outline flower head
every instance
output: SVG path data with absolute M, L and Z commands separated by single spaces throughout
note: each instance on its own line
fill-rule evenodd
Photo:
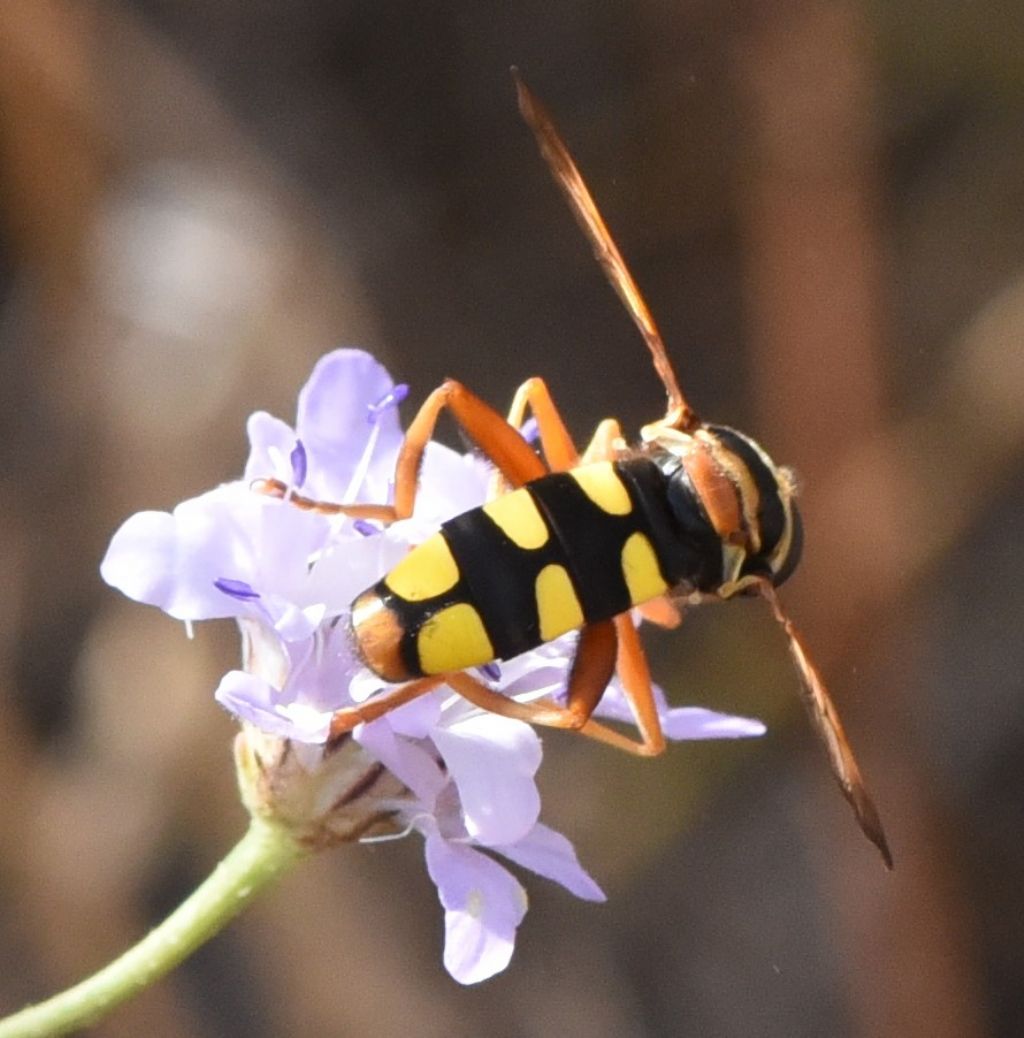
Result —
M 538 734 L 525 723 L 479 712 L 444 686 L 354 730 L 344 749 L 385 768 L 355 782 L 337 744 L 326 746 L 333 713 L 373 696 L 385 686 L 356 656 L 349 633 L 349 604 L 445 520 L 484 502 L 490 473 L 483 461 L 431 442 L 426 449 L 413 516 L 388 525 L 305 511 L 252 489 L 253 480 L 272 478 L 315 499 L 347 504 L 387 502 L 402 434 L 396 409 L 406 393 L 369 354 L 339 349 L 321 359 L 300 395 L 295 428 L 261 411 L 248 420 L 250 450 L 243 477 L 184 502 L 170 512 L 142 512 L 128 519 L 116 533 L 100 568 L 105 580 L 135 600 L 155 605 L 184 622 L 233 616 L 243 634 L 243 667 L 223 675 L 215 698 L 243 722 L 239 767 L 250 808 L 283 819 L 307 842 L 334 843 L 366 831 L 352 821 L 353 802 L 364 806 L 369 823 L 419 831 L 425 838 L 427 866 L 446 912 L 445 965 L 457 980 L 472 984 L 506 967 L 527 905 L 525 892 L 499 858 L 553 880 L 583 899 L 602 900 L 604 895 L 579 864 L 569 840 L 540 823 L 540 798 L 534 778 L 542 758 Z M 523 699 L 564 693 L 576 639 L 570 635 L 480 673 L 495 690 Z M 658 690 L 659 709 L 669 738 L 699 738 L 761 734 L 760 723 L 693 708 L 669 709 Z M 630 722 L 628 708 L 614 680 L 599 707 L 606 717 Z

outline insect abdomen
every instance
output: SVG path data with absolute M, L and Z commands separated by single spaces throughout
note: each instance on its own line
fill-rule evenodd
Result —
M 353 630 L 366 664 L 387 680 L 396 681 L 459 670 L 512 657 L 587 623 L 608 619 L 658 595 L 685 578 L 693 562 L 680 547 L 665 498 L 665 477 L 650 460 L 639 458 L 617 463 L 602 462 L 547 476 L 450 520 L 353 604 Z

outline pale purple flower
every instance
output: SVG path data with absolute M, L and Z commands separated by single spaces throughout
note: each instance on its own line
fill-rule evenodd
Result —
M 340 349 L 322 358 L 300 394 L 295 428 L 261 411 L 248 421 L 250 450 L 243 477 L 178 505 L 172 513 L 144 512 L 129 518 L 115 534 L 100 570 L 105 580 L 136 600 L 157 606 L 184 622 L 233 616 L 242 629 L 244 668 L 224 675 L 216 699 L 244 722 L 280 738 L 313 745 L 326 741 L 333 712 L 373 696 L 386 686 L 354 654 L 347 627 L 350 603 L 446 519 L 484 502 L 490 471 L 481 460 L 432 443 L 427 446 L 414 516 L 391 526 L 312 513 L 251 489 L 253 480 L 273 478 L 311 498 L 342 503 L 387 502 L 402 433 L 396 408 L 406 393 L 368 353 Z M 602 901 L 604 895 L 579 864 L 568 839 L 539 823 L 540 799 L 534 777 L 541 761 L 541 740 L 530 725 L 478 711 L 445 686 L 353 731 L 353 737 L 407 787 L 410 795 L 392 804 L 395 815 L 425 837 L 428 868 L 446 913 L 445 966 L 463 984 L 482 980 L 507 966 L 526 907 L 525 891 L 497 857 L 558 882 L 580 898 Z M 570 635 L 516 658 L 480 671 L 493 688 L 522 700 L 563 695 L 577 636 Z M 758 735 L 761 723 L 693 708 L 669 708 L 657 689 L 659 710 L 668 736 L 674 739 Z M 632 722 L 620 688 L 613 681 L 599 709 L 609 719 Z

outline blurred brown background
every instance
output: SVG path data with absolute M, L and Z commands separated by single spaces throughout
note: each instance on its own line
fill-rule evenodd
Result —
M 657 762 L 629 761 L 585 740 L 546 735 L 545 820 L 569 834 L 611 900 L 597 908 L 530 878 L 532 904 L 509 972 L 477 989 L 460 989 L 440 966 L 442 919 L 417 840 L 335 853 L 306 865 L 174 975 L 96 1029 L 98 1035 L 677 1035 L 716 1038 L 970 1038 L 1024 1034 L 1024 682 L 1022 678 L 1024 394 L 1024 7 L 1006 0 L 734 3 L 531 2 L 139 0 L 136 4 L 7 0 L 0 11 L 0 495 L 0 693 L 0 1006 L 7 1011 L 64 986 L 108 960 L 180 900 L 244 830 L 228 756 L 233 727 L 210 693 L 238 650 L 231 624 L 203 626 L 190 644 L 178 624 L 103 587 L 96 569 L 110 534 L 131 511 L 173 504 L 241 471 L 245 416 L 260 406 L 291 420 L 296 392 L 319 354 L 340 343 L 374 349 L 419 398 L 450 373 L 501 405 L 526 375 L 546 377 L 580 440 L 607 413 L 636 430 L 664 401 L 641 344 L 606 286 L 517 118 L 507 68 L 515 62 L 555 112 L 660 322 L 691 398 L 706 416 L 746 429 L 801 473 L 808 541 L 804 566 L 784 595 L 819 654 L 887 822 L 898 870 L 887 876 L 835 790 L 794 695 L 796 681 L 766 610 L 745 603 L 693 613 L 680 632 L 651 640 L 656 671 L 673 699 L 760 715 L 772 726 L 762 743 L 677 746 Z

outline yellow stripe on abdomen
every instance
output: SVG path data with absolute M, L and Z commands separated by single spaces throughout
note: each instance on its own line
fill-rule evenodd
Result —
M 638 605 L 663 594 L 669 589 L 663 577 L 653 548 L 647 536 L 640 532 L 634 532 L 627 540 L 622 550 L 621 565 L 632 603 Z
M 536 549 L 541 547 L 548 541 L 549 535 L 547 525 L 541 515 L 535 502 L 528 489 L 522 488 L 499 497 L 485 504 L 483 510 L 514 544 L 523 549 Z
M 567 570 L 562 565 L 550 564 L 543 568 L 537 576 L 535 586 L 541 641 L 547 642 L 568 631 L 581 627 L 584 622 L 583 611 Z
M 395 594 L 409 602 L 421 601 L 441 595 L 455 586 L 459 579 L 459 568 L 443 535 L 437 532 L 408 553 L 391 571 L 385 578 L 386 585 Z
M 422 672 L 426 675 L 442 674 L 484 664 L 495 658 L 495 652 L 478 611 L 469 603 L 458 603 L 440 610 L 424 622 L 418 634 L 416 645 Z
M 627 489 L 615 469 L 612 462 L 601 462 L 583 466 L 568 473 L 580 486 L 589 499 L 604 512 L 611 515 L 628 515 L 633 507 Z

